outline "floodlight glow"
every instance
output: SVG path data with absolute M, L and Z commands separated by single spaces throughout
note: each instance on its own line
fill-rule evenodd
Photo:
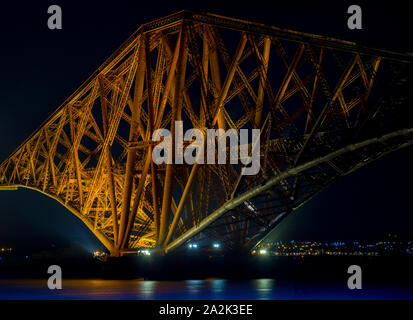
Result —
M 147 255 L 147 256 L 151 255 L 150 251 L 147 249 L 141 249 L 143 250 L 139 250 L 138 253 L 138 254 L 143 255 Z

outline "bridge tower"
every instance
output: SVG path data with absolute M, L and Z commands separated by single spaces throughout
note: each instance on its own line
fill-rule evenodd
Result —
M 412 55 L 365 47 L 355 43 L 211 14 L 200 14 L 183 11 L 143 25 L 111 56 L 29 137 L 0 165 L 0 184 L 2 189 L 21 187 L 37 190 L 57 200 L 80 219 L 108 249 L 112 256 L 120 256 L 144 248 L 155 248 L 167 253 L 194 239 L 202 246 L 218 241 L 225 248 L 251 248 L 287 215 L 317 194 L 338 178 L 388 153 L 413 143 L 412 94 L 413 90 Z M 169 129 L 174 146 L 180 142 L 174 137 L 178 129 L 175 121 L 183 121 L 184 130 L 195 127 L 205 133 L 207 129 L 260 130 L 260 144 L 247 144 L 248 153 L 258 152 L 261 167 L 256 175 L 242 175 L 243 163 L 212 164 L 188 163 L 155 164 L 151 154 L 158 141 L 153 141 L 153 133 L 160 128 Z M 224 149 L 228 157 L 232 150 Z

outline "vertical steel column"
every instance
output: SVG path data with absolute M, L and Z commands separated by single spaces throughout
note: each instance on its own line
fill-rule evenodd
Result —
M 182 28 L 181 35 L 181 48 L 180 50 L 175 81 L 176 82 L 174 100 L 172 108 L 171 129 L 170 131 L 172 136 L 172 149 L 171 151 L 175 149 L 175 119 L 180 119 L 181 117 L 180 113 L 182 109 L 183 90 L 184 86 L 187 54 L 186 41 L 186 32 L 185 28 Z M 165 178 L 163 196 L 160 226 L 159 240 L 158 242 L 159 246 L 163 246 L 166 234 L 169 217 L 171 202 L 171 193 L 173 174 L 173 164 L 167 164 Z
M 128 146 L 128 152 L 126 166 L 125 178 L 122 199 L 122 207 L 118 240 L 118 245 L 122 245 L 125 236 L 127 225 L 128 217 L 130 213 L 131 194 L 132 190 L 134 169 L 136 158 L 136 147 L 132 147 Z M 135 84 L 136 88 L 135 93 L 138 95 L 134 97 L 134 104 L 132 112 L 132 118 L 129 137 L 129 143 L 136 141 L 138 137 L 138 129 L 137 108 L 142 108 L 140 104 L 142 99 L 143 88 L 145 76 L 144 46 L 144 44 L 142 37 L 138 40 L 141 42 L 139 46 L 138 68 L 136 73 Z
M 261 120 L 262 116 L 264 96 L 264 89 L 263 84 L 264 80 L 263 78 L 259 85 L 257 101 L 256 106 L 256 112 L 254 122 L 254 127 L 256 128 L 260 128 Z M 270 37 L 266 37 L 264 41 L 263 58 L 263 68 L 265 73 L 267 73 L 269 60 L 271 41 Z

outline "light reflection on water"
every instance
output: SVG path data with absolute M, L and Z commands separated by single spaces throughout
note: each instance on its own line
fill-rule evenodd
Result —
M 46 279 L 15 279 L 13 280 L 0 280 L 0 299 L 28 299 L 32 300 L 45 299 L 142 299 L 164 299 L 179 300 L 190 299 L 223 300 L 227 299 L 238 300 L 243 299 L 247 300 L 264 299 L 413 299 L 413 291 L 411 287 L 398 288 L 367 286 L 361 290 L 348 290 L 346 284 L 323 284 L 312 285 L 269 279 L 261 279 L 238 281 L 219 279 L 176 281 L 113 280 L 88 279 L 74 280 L 63 280 L 63 290 L 48 290 Z
M 254 284 L 258 295 L 258 299 L 270 299 L 272 290 L 275 286 L 275 280 L 273 279 L 257 279 Z

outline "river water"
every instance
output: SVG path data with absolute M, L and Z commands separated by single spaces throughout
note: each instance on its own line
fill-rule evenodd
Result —
M 332 284 L 315 284 L 269 279 L 261 279 L 237 281 L 233 280 L 217 279 L 174 281 L 114 280 L 86 279 L 71 279 L 63 280 L 62 290 L 48 290 L 46 279 L 0 279 L 0 300 L 89 300 L 93 299 L 106 300 L 131 300 L 154 299 L 181 300 L 193 299 L 198 300 L 204 299 L 243 300 L 269 299 L 273 300 L 280 299 L 309 299 L 313 300 L 324 299 L 362 299 L 413 299 L 413 288 L 409 286 L 398 285 L 398 286 L 367 284 L 360 290 L 349 290 L 345 282 Z

